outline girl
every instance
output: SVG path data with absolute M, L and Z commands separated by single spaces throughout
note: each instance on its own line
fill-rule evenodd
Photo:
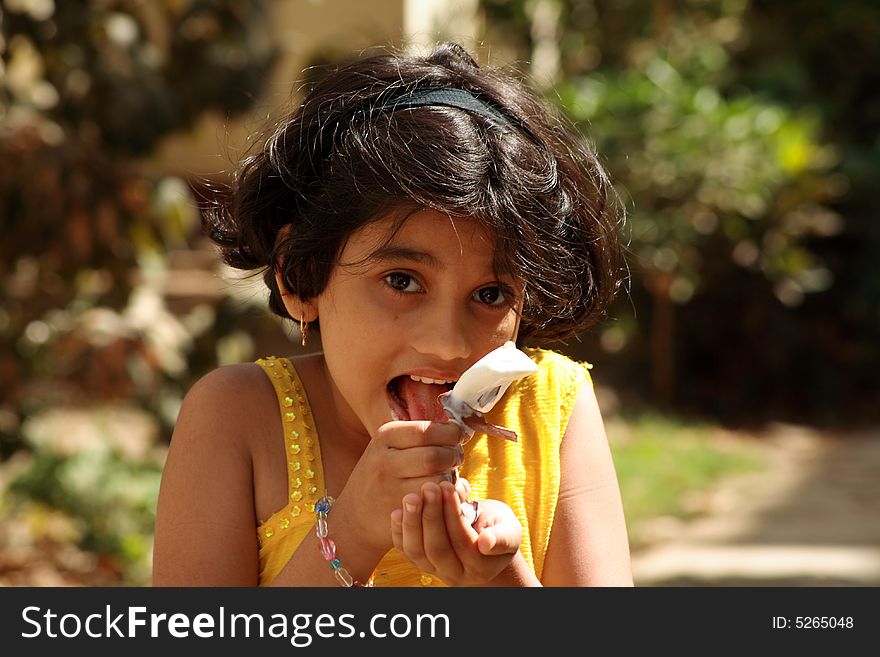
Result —
M 155 585 L 406 586 L 451 585 L 534 586 L 632 585 L 628 545 L 617 481 L 587 368 L 551 351 L 530 349 L 538 373 L 514 383 L 486 419 L 517 432 L 518 443 L 478 434 L 465 444 L 457 425 L 449 423 L 436 401 L 476 360 L 510 340 L 563 341 L 597 321 L 621 282 L 618 205 L 596 156 L 512 78 L 480 68 L 461 47 L 447 43 L 428 56 L 383 56 L 368 58 L 337 70 L 311 89 L 304 102 L 239 169 L 229 201 L 211 213 L 211 234 L 230 266 L 263 270 L 272 311 L 300 323 L 303 344 L 320 329 L 322 353 L 220 368 L 204 377 L 186 396 L 172 440 L 159 496 L 154 555 Z M 461 509 L 467 500 L 480 510 L 473 526 Z

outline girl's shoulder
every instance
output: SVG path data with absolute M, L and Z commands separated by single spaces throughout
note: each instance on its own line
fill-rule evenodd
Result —
M 252 414 L 252 405 L 272 400 L 273 387 L 257 363 L 239 363 L 219 367 L 206 373 L 190 388 L 185 401 L 196 402 L 201 406 L 211 407 L 211 411 L 234 417 L 239 413 L 246 415 Z M 218 405 L 226 401 L 223 407 Z
M 527 348 L 522 349 L 538 366 L 538 372 L 529 379 L 540 381 L 542 385 L 581 385 L 592 382 L 590 371 L 593 366 L 589 363 L 580 361 L 556 351 L 538 348 Z
M 242 363 L 218 367 L 202 376 L 189 390 L 183 402 L 175 433 L 179 432 L 196 437 L 210 435 L 217 446 L 245 448 L 249 450 L 254 447 L 254 442 L 267 434 L 277 422 L 277 403 L 273 386 L 257 363 Z
M 523 347 L 522 350 L 533 360 L 540 366 L 570 368 L 581 368 L 592 369 L 592 364 L 577 360 L 572 357 L 557 351 L 543 348 L 533 347 Z
M 503 422 L 515 422 L 523 413 L 522 409 L 528 409 L 524 416 L 533 418 L 539 427 L 551 427 L 554 431 L 567 423 L 577 401 L 583 391 L 592 394 L 592 382 L 589 364 L 580 362 L 566 355 L 551 350 L 532 348 L 521 349 L 535 362 L 538 368 L 534 374 L 515 381 L 505 395 L 503 404 L 499 405 L 499 413 L 506 414 L 500 424 L 509 426 Z

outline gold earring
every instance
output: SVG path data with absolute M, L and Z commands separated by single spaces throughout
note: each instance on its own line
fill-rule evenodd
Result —
M 302 347 L 306 347 L 308 342 L 308 332 L 309 322 L 304 320 L 304 315 L 301 314 L 300 325 L 300 329 L 302 337 L 301 343 Z

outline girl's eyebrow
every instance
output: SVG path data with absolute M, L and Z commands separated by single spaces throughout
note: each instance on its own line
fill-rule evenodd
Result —
M 379 263 L 391 261 L 412 261 L 438 270 L 443 268 L 440 260 L 434 255 L 428 252 L 422 251 L 401 245 L 390 244 L 379 248 L 367 258 L 371 261 Z

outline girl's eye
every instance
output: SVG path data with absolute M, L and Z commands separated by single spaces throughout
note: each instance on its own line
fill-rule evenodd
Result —
M 408 274 L 401 272 L 393 272 L 385 276 L 384 280 L 391 288 L 398 292 L 406 293 L 422 292 L 422 288 L 414 277 Z
M 502 288 L 497 286 L 489 286 L 478 289 L 474 294 L 474 300 L 486 305 L 493 306 L 499 306 L 505 304 L 507 300 Z

